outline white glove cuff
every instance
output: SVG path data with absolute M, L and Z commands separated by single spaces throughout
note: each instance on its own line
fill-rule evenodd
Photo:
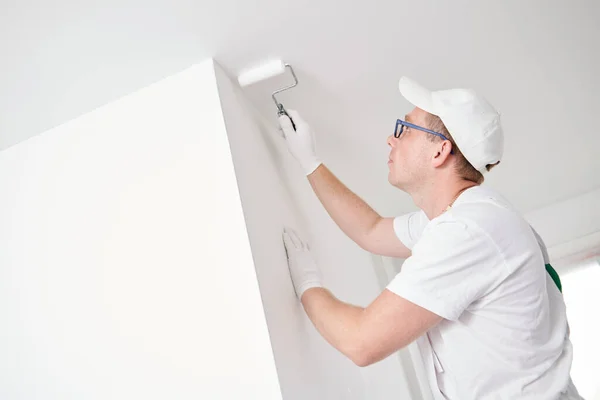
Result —
M 320 281 L 321 280 L 310 280 L 303 282 L 296 290 L 298 299 L 301 299 L 303 294 L 309 289 L 319 287 L 319 288 L 323 287 Z
M 303 163 L 302 167 L 305 172 L 307 176 L 313 173 L 322 163 L 322 161 L 317 158 L 312 159 Z

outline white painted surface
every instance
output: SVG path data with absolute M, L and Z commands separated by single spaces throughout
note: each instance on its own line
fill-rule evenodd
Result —
M 276 56 L 293 65 L 301 82 L 295 90 L 280 96 L 287 106 L 300 110 L 316 131 L 319 155 L 338 171 L 346 183 L 383 214 L 399 214 L 412 208 L 410 200 L 387 185 L 387 138 L 396 120 L 410 110 L 397 91 L 397 79 L 404 74 L 431 88 L 470 86 L 481 92 L 502 112 L 506 133 L 506 153 L 501 165 L 490 174 L 489 181 L 524 213 L 599 188 L 600 157 L 595 152 L 600 146 L 596 117 L 600 104 L 600 51 L 600 2 L 592 0 L 515 0 L 475 2 L 469 1 L 415 1 L 343 2 L 336 0 L 217 0 L 107 0 L 93 4 L 61 0 L 4 0 L 0 14 L 0 147 L 5 147 L 46 130 L 116 98 L 179 71 L 209 56 L 215 56 L 233 76 L 244 68 Z M 271 116 L 270 91 L 278 85 L 266 83 L 249 88 L 249 94 L 265 115 Z
M 580 394 L 587 400 L 600 400 L 600 383 L 598 379 L 598 360 L 600 356 L 600 343 L 598 339 L 600 335 L 600 323 L 598 323 L 598 312 L 597 308 L 600 303 L 600 291 L 598 291 L 598 283 L 600 279 L 600 265 L 598 261 L 594 260 L 569 270 L 569 272 L 561 276 L 563 290 L 571 332 L 571 338 L 574 348 L 573 362 L 571 376 Z
M 591 0 L 561 1 L 442 2 L 414 1 L 340 3 L 334 0 L 258 1 L 109 0 L 93 5 L 62 0 L 52 1 L 3 1 L 0 23 L 0 148 L 6 148 L 213 55 L 233 74 L 270 57 L 281 57 L 294 66 L 301 82 L 297 88 L 280 96 L 286 106 L 300 110 L 316 131 L 318 153 L 345 183 L 384 216 L 398 215 L 415 209 L 410 199 L 387 184 L 387 147 L 384 141 L 396 119 L 409 111 L 409 105 L 397 94 L 397 77 L 406 74 L 432 88 L 470 85 L 485 95 L 502 113 L 507 135 L 505 160 L 488 176 L 488 181 L 525 213 L 600 188 L 600 159 L 596 153 L 600 139 L 594 130 L 596 110 L 600 109 L 600 55 L 598 51 L 600 3 Z M 346 265 L 346 270 L 361 271 L 370 259 L 358 249 L 354 249 L 321 210 L 307 187 L 290 188 L 298 203 L 313 207 L 302 216 L 310 221 L 305 224 L 332 242 L 318 250 L 321 258 Z M 246 89 L 245 93 L 273 125 L 275 121 L 270 91 L 278 86 L 278 79 Z M 338 281 L 345 279 L 344 270 L 326 271 L 339 297 L 366 305 L 372 296 L 359 294 Z M 299 171 L 291 167 L 284 170 L 300 179 Z M 15 170 L 2 172 L 18 180 Z
M 289 153 L 273 122 L 260 116 L 246 99 L 243 91 L 217 66 L 216 71 L 222 105 L 233 157 L 246 221 L 283 395 L 285 400 L 326 399 L 411 399 L 408 384 L 398 358 L 392 357 L 367 368 L 360 369 L 333 348 L 319 335 L 306 316 L 294 293 L 290 278 L 281 234 L 285 225 L 294 227 L 309 241 L 312 251 L 323 272 L 325 285 L 343 301 L 365 306 L 377 296 L 380 292 L 369 255 L 344 236 L 326 214 L 296 162 Z M 269 117 L 277 112 L 274 106 Z
M 9 400 L 51 399 L 281 399 L 280 391 L 259 292 L 211 62 L 203 63 L 0 153 L 0 387 L 0 398 Z
M 600 257 L 600 207 L 600 188 L 583 194 L 528 213 L 525 216 L 528 221 L 535 228 L 545 241 L 553 265 L 560 271 L 575 267 L 582 262 Z

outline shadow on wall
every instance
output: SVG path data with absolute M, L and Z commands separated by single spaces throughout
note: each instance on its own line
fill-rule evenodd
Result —
M 313 255 L 322 268 L 325 284 L 344 300 L 366 305 L 376 297 L 379 291 L 369 255 L 344 235 L 328 216 L 316 197 L 298 164 L 288 150 L 277 124 L 276 109 L 269 96 L 264 99 L 269 105 L 264 114 L 250 102 L 243 91 L 216 65 L 217 82 L 247 228 L 281 388 L 285 399 L 331 398 L 384 400 L 391 397 L 411 398 L 398 358 L 391 357 L 370 367 L 361 369 L 327 343 L 311 324 L 295 295 L 289 274 L 282 236 L 284 225 L 298 230 L 303 238 L 313 244 Z M 280 100 L 293 109 L 293 101 Z M 328 132 L 324 137 L 336 141 L 335 137 Z M 293 93 L 294 98 L 300 91 L 300 86 Z
M 286 174 L 295 175 L 299 172 L 285 167 L 297 167 L 277 129 L 274 105 L 271 110 L 273 114 L 273 123 L 266 119 L 251 105 L 240 88 L 218 66 L 214 65 L 224 118 L 226 126 L 248 234 L 281 388 L 284 399 L 328 398 L 346 396 L 349 389 L 352 394 L 349 398 L 364 399 L 364 383 L 359 369 L 329 346 L 318 334 L 306 316 L 300 302 L 296 298 L 289 274 L 282 236 L 284 226 L 291 226 L 308 239 L 309 226 L 305 208 L 292 193 L 291 180 Z M 296 193 L 300 189 L 308 194 L 311 190 L 305 179 L 302 187 L 295 187 Z

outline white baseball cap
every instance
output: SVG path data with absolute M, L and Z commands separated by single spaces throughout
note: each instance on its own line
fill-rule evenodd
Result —
M 415 106 L 440 118 L 450 133 L 462 153 L 472 166 L 483 174 L 487 172 L 486 165 L 498 163 L 503 155 L 504 137 L 500 121 L 500 115 L 490 103 L 470 89 L 453 89 L 437 91 L 430 91 L 407 77 L 401 77 L 399 83 L 399 89 L 403 97 Z

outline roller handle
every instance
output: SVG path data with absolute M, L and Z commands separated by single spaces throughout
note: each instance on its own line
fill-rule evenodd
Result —
M 280 102 L 278 105 L 278 116 L 286 115 L 290 120 L 292 124 L 293 129 L 296 131 L 296 127 L 294 122 L 292 118 L 289 115 L 282 104 Z

